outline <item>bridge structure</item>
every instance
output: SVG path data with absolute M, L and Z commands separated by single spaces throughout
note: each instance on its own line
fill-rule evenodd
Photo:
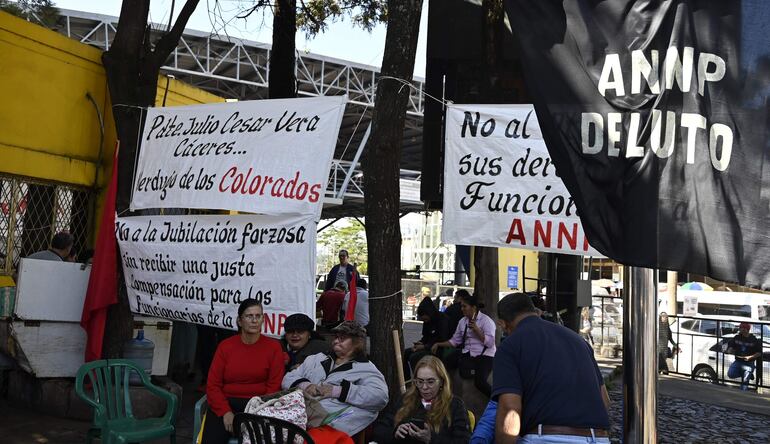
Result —
M 299 97 L 348 95 L 348 100 L 335 150 L 324 201 L 323 219 L 363 215 L 363 173 L 360 162 L 371 133 L 371 121 L 378 82 L 396 80 L 382 77 L 376 67 L 347 61 L 331 57 L 298 51 L 295 70 Z M 161 69 L 162 74 L 172 77 L 227 99 L 256 100 L 268 98 L 268 80 L 271 45 L 224 35 L 186 29 L 177 46 Z M 422 127 L 425 95 L 423 78 L 415 78 L 403 83 L 410 90 L 402 148 L 400 181 L 401 197 L 400 209 L 404 212 L 418 211 L 424 208 L 419 195 L 422 154 Z M 108 50 L 117 31 L 118 17 L 64 9 L 60 9 L 60 14 L 55 29 L 62 34 L 86 44 Z M 160 34 L 167 25 L 151 24 L 152 32 Z

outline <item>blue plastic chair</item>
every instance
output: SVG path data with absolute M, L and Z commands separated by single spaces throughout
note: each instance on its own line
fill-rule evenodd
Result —
M 208 408 L 207 397 L 208 396 L 204 395 L 196 402 L 194 410 L 193 435 L 193 444 L 198 444 L 198 438 L 200 434 L 203 422 L 204 415 L 205 415 Z M 237 444 L 237 438 L 231 438 L 227 444 Z

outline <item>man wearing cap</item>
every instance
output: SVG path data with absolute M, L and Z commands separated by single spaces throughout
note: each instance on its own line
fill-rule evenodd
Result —
M 50 246 L 48 249 L 39 251 L 27 257 L 33 259 L 53 261 L 66 261 L 70 255 L 73 247 L 74 240 L 71 234 L 66 232 L 59 232 L 52 238 Z
M 344 282 L 349 287 L 353 275 L 356 271 L 354 266 L 348 262 L 349 258 L 348 250 L 341 249 L 338 256 L 340 262 L 332 268 L 327 277 L 325 284 L 325 290 L 329 290 L 335 286 L 337 282 Z M 357 276 L 357 278 L 361 276 Z
M 753 373 L 755 369 L 755 360 L 761 357 L 762 345 L 757 337 L 750 333 L 751 324 L 742 321 L 739 326 L 739 333 L 728 341 L 727 350 L 735 355 L 735 360 L 730 366 L 728 370 L 728 378 L 741 378 L 741 390 L 747 391 L 750 380 L 754 378 Z
M 495 444 L 556 442 L 563 443 L 609 443 L 609 399 L 602 376 L 594 357 L 592 348 L 576 333 L 563 326 L 541 319 L 530 297 L 523 293 L 514 293 L 506 296 L 498 302 L 498 317 L 507 336 L 500 345 L 494 358 L 492 401 L 498 401 L 495 425 Z

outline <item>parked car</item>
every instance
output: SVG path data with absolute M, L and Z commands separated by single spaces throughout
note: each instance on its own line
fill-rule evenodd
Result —
M 727 369 L 735 358 L 719 351 L 720 356 L 718 359 L 716 349 L 721 349 L 721 345 L 738 333 L 738 327 L 741 322 L 757 323 L 757 321 L 749 318 L 729 316 L 718 316 L 714 315 L 707 318 L 678 318 L 671 327 L 674 341 L 679 345 L 680 352 L 674 355 L 674 370 L 679 373 L 689 374 L 693 379 L 711 382 L 718 382 L 717 375 L 726 377 Z M 759 328 L 763 326 L 765 342 L 764 349 L 770 352 L 770 329 L 767 325 L 753 324 L 753 332 L 757 337 L 761 338 Z M 723 367 L 726 362 L 727 367 Z

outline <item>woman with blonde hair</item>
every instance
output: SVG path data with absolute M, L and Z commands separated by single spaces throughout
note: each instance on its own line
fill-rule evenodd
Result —
M 436 443 L 449 444 L 469 443 L 470 435 L 468 413 L 461 399 L 452 395 L 450 379 L 444 366 L 440 359 L 434 356 L 425 356 L 415 365 L 413 383 L 403 396 L 401 406 L 396 413 L 394 422 L 395 426 L 392 433 L 394 443 L 405 444 L 419 443 L 426 444 Z

